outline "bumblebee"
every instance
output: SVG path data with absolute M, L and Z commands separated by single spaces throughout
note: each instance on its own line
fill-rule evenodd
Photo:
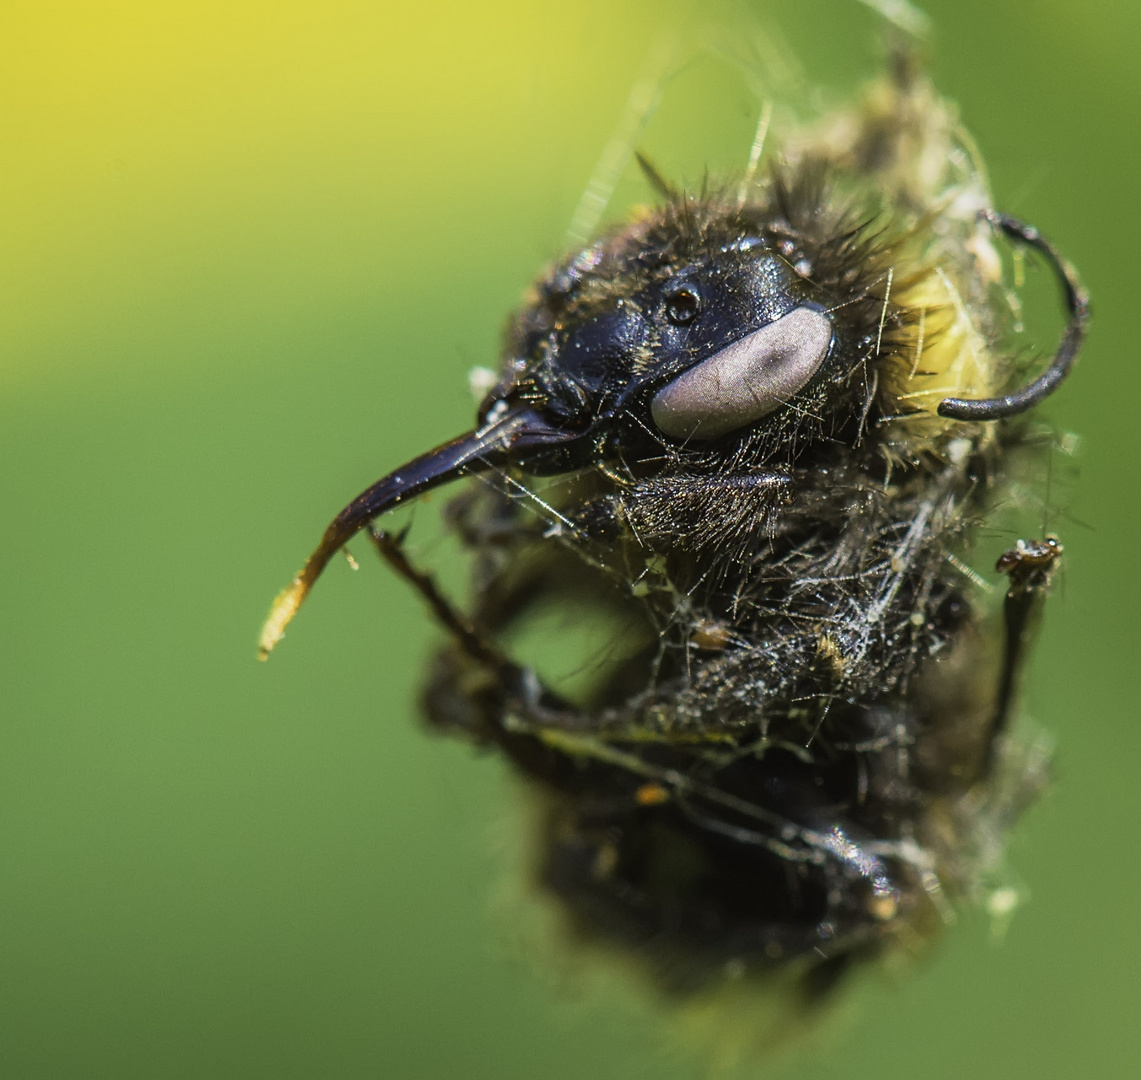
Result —
M 976 896 L 1007 827 L 1039 778 L 1007 732 L 1026 643 L 1062 548 L 1058 539 L 1021 542 L 998 560 L 1011 582 L 1003 614 L 993 613 L 959 556 L 1008 490 L 1013 461 L 1033 452 L 1025 415 L 1064 380 L 1084 340 L 1090 306 L 1074 270 L 1036 229 L 995 210 L 971 142 L 910 54 L 902 52 L 854 106 L 785 134 L 769 168 L 695 193 L 674 188 L 644 162 L 660 201 L 562 260 L 539 279 L 509 326 L 501 367 L 471 431 L 402 465 L 348 504 L 273 608 L 259 644 L 264 659 L 331 557 L 365 527 L 385 560 L 420 592 L 450 637 L 431 667 L 424 700 L 430 725 L 506 755 L 535 792 L 538 888 L 556 901 L 574 937 L 628 954 L 663 990 L 680 996 L 783 972 L 814 999 L 857 959 L 917 947 L 943 924 L 956 903 Z M 374 519 L 436 487 L 468 475 L 478 479 L 447 508 L 448 525 L 472 554 L 471 600 L 457 606 Z M 1004 279 L 1004 249 L 1035 253 L 1059 280 L 1067 322 L 1055 354 L 1033 378 L 1014 340 L 1017 314 Z M 552 685 L 513 648 L 526 626 L 551 609 L 598 627 L 602 647 L 570 690 Z

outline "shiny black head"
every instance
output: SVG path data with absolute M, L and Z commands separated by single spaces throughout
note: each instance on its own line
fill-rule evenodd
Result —
M 667 204 L 569 258 L 537 285 L 529 303 L 511 325 L 500 381 L 479 408 L 476 429 L 409 462 L 365 491 L 336 517 L 292 584 L 277 599 L 259 641 L 264 659 L 335 551 L 374 517 L 432 488 L 464 475 L 511 465 L 535 476 L 618 467 L 641 478 L 663 468 L 716 470 L 724 460 L 755 469 L 801 462 L 808 451 L 861 444 L 876 400 L 880 361 L 903 317 L 891 300 L 895 250 L 878 230 L 834 207 L 809 170 L 790 184 L 776 177 L 767 202 L 743 204 L 734 197 L 674 195 Z M 1081 343 L 1087 312 L 1085 295 L 1056 253 L 1035 231 L 996 215 L 992 223 L 1013 239 L 1046 253 L 1062 280 L 1072 320 L 1052 367 L 1030 387 L 1001 399 L 943 401 L 939 416 L 988 421 L 1027 408 L 1059 384 Z
M 725 203 L 682 200 L 592 246 L 554 269 L 513 324 L 500 382 L 480 407 L 476 429 L 407 463 L 364 492 L 336 517 L 294 581 L 277 599 L 261 636 L 260 653 L 266 657 L 333 553 L 370 520 L 405 501 L 460 476 L 510 464 L 534 475 L 549 475 L 620 462 L 629 467 L 661 458 L 663 450 L 730 441 L 787 409 L 814 416 L 834 385 L 851 380 L 845 347 L 859 347 L 860 333 L 838 328 L 830 311 L 835 299 L 814 280 L 810 261 L 782 234 L 789 226 Z M 806 408 L 796 402 L 807 393 L 813 402 Z
M 683 203 L 625 229 L 561 265 L 537 289 L 532 304 L 518 317 L 510 334 L 502 379 L 480 407 L 480 423 L 487 426 L 526 408 L 569 436 L 559 450 L 531 455 L 519 463 L 532 472 L 560 471 L 613 459 L 630 466 L 644 456 L 661 459 L 662 450 L 732 446 L 772 415 L 794 408 L 801 415 L 835 409 L 852 383 L 852 354 L 867 344 L 870 328 L 860 328 L 827 285 L 814 279 L 809 259 L 790 260 L 804 244 L 790 245 L 757 213 L 746 214 L 737 206 Z

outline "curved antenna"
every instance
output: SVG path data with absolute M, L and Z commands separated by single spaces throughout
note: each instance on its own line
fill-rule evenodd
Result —
M 1079 352 L 1086 333 L 1089 317 L 1089 295 L 1081 284 L 1076 271 L 1036 229 L 1011 217 L 989 210 L 980 215 L 1014 241 L 1035 249 L 1044 255 L 1057 275 L 1069 315 L 1069 320 L 1051 364 L 1037 379 L 1018 390 L 1004 396 L 982 399 L 946 398 L 939 405 L 937 411 L 940 416 L 950 419 L 968 421 L 992 421 L 1015 415 L 1037 405 L 1052 393 L 1067 376 Z

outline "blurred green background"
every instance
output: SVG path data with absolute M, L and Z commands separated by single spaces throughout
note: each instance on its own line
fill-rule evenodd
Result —
M 253 659 L 258 622 L 334 511 L 381 473 L 469 424 L 468 368 L 494 362 L 500 324 L 540 266 L 560 251 L 573 211 L 659 33 L 687 40 L 701 23 L 778 27 L 790 43 L 769 56 L 776 68 L 796 55 L 810 83 L 838 99 L 877 67 L 877 22 L 853 0 L 786 0 L 767 4 L 624 2 L 454 4 L 7 0 L 0 15 L 0 553 L 0 1077 L 694 1077 L 700 1067 L 667 1051 L 624 989 L 584 999 L 512 947 L 511 916 L 499 914 L 516 802 L 500 764 L 417 730 L 416 675 L 436 633 L 416 600 L 363 550 L 360 574 L 336 561 L 270 664 Z M 1097 304 L 1093 336 L 1075 376 L 1045 410 L 1057 427 L 1082 435 L 1077 477 L 1058 504 L 1068 560 L 1029 679 L 1028 711 L 1058 739 L 1058 782 L 1016 833 L 1012 861 L 1032 895 L 997 948 L 982 916 L 968 915 L 900 985 L 876 977 L 855 991 L 846 1024 L 771 1072 L 802 1077 L 1118 1077 L 1141 1071 L 1141 926 L 1137 916 L 1141 743 L 1133 678 L 1139 604 L 1136 553 L 1139 377 L 1128 314 L 1137 308 L 1141 6 L 1110 0 L 931 0 L 934 72 L 984 149 L 999 206 L 1043 227 L 1083 271 Z M 698 62 L 670 85 L 642 144 L 671 177 L 744 163 L 758 103 L 731 68 Z M 639 192 L 627 179 L 616 206 Z

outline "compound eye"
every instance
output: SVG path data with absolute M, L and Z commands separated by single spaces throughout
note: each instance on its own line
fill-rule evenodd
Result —
M 689 325 L 696 317 L 700 310 L 701 304 L 701 297 L 694 285 L 687 283 L 672 287 L 665 295 L 665 308 L 666 316 L 670 323 L 677 326 Z
M 753 423 L 789 400 L 817 373 L 832 341 L 832 326 L 824 312 L 802 306 L 732 344 L 693 367 L 662 388 L 652 400 L 652 416 L 658 428 L 667 436 L 682 439 L 711 440 Z

